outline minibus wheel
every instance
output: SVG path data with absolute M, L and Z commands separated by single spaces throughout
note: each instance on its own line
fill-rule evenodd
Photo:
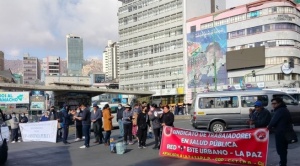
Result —
M 210 131 L 213 132 L 223 132 L 225 129 L 225 124 L 223 122 L 219 121 L 217 121 L 213 122 L 210 126 Z

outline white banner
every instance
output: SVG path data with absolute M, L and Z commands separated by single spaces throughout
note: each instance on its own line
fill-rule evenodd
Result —
M 29 103 L 29 92 L 0 92 L 0 104 L 14 104 Z
M 31 123 L 21 123 L 19 124 L 23 142 L 41 141 L 46 142 L 51 142 L 56 143 L 57 131 L 57 126 L 58 122 L 55 120 L 51 121 L 50 121 Z
M 0 143 L 1 141 L 2 143 L 2 139 L 6 139 L 8 143 L 9 141 L 10 143 L 10 137 L 9 128 L 6 126 L 1 126 Z M 1 143 L 0 144 L 1 146 Z

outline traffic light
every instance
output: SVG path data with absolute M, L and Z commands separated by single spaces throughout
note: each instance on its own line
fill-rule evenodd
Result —
M 256 77 L 255 70 L 252 70 L 252 77 Z
M 295 59 L 291 58 L 289 60 L 289 66 L 290 68 L 294 68 L 294 60 Z

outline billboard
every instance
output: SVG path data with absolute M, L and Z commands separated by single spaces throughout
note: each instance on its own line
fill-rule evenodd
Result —
M 218 85 L 222 85 L 227 84 L 228 78 L 226 68 L 226 62 L 227 40 L 227 29 L 226 25 L 224 25 L 211 28 L 201 30 L 187 34 L 187 58 L 188 62 L 187 66 L 188 84 L 188 88 L 203 87 L 214 84 L 214 80 L 215 74 L 217 81 Z M 216 75 L 215 72 L 215 60 L 216 62 Z
M 0 92 L 0 104 L 16 104 L 29 103 L 29 92 Z
M 31 102 L 30 109 L 31 110 L 44 110 L 45 109 L 44 105 L 45 107 L 45 103 L 43 102 Z
M 261 47 L 256 47 L 238 50 L 232 51 L 228 51 L 226 57 L 226 62 L 227 62 L 226 66 L 228 71 L 230 70 L 241 69 L 257 67 L 261 67 L 265 66 L 265 46 L 259 46 Z
M 94 74 L 94 83 L 104 83 L 105 81 L 105 74 Z

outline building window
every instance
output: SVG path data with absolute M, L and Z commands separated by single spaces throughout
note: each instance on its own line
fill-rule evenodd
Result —
M 292 74 L 292 80 L 297 80 L 297 74 L 293 73 Z
M 190 28 L 190 32 L 196 32 L 196 26 L 191 26 Z
M 277 80 L 284 80 L 284 74 L 282 73 L 278 73 L 277 76 Z
M 251 35 L 259 33 L 263 32 L 262 31 L 262 26 L 257 26 L 255 27 L 247 28 L 247 35 Z

